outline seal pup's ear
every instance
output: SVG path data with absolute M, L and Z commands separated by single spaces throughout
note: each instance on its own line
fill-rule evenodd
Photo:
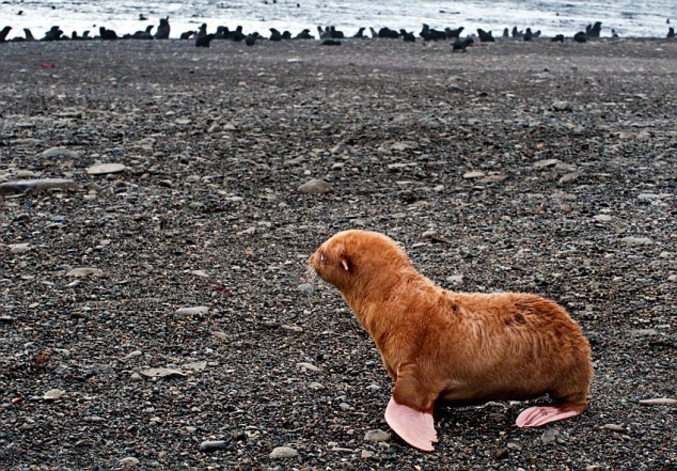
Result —
M 348 258 L 345 254 L 341 254 L 339 258 L 339 262 L 343 267 L 345 271 L 350 271 L 351 264 L 350 263 Z

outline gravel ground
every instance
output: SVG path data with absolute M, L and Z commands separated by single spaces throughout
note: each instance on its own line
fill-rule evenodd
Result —
M 677 470 L 677 407 L 664 401 L 648 406 L 640 400 L 677 397 L 677 115 L 677 42 L 654 40 L 555 44 L 502 41 L 453 54 L 448 44 L 407 44 L 390 40 L 348 40 L 339 47 L 323 47 L 314 41 L 245 45 L 219 41 L 203 51 L 179 41 L 19 43 L 0 44 L 0 356 L 0 458 L 4 469 L 135 469 Z M 376 350 L 336 290 L 307 276 L 307 257 L 331 234 L 349 227 L 381 231 L 402 242 L 419 270 L 448 289 L 471 291 L 528 291 L 550 297 L 566 307 L 591 340 L 595 367 L 590 408 L 583 416 L 539 429 L 517 429 L 512 425 L 523 404 L 501 403 L 435 412 L 440 443 L 434 453 L 419 452 L 389 434 L 383 415 L 392 387 Z M 65 180 L 19 186 L 9 181 L 53 178 Z M 323 179 L 327 186 L 298 187 L 313 179 Z

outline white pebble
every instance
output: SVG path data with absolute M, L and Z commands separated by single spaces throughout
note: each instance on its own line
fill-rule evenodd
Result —
M 286 447 L 277 447 L 273 449 L 269 456 L 273 459 L 279 459 L 290 458 L 298 456 L 298 451 L 290 447 Z

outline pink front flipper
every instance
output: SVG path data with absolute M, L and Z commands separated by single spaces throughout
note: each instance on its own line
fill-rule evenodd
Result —
M 385 418 L 389 426 L 405 441 L 412 446 L 424 451 L 434 451 L 433 444 L 438 441 L 436 432 L 434 426 L 434 421 L 431 413 L 421 412 L 404 405 L 398 404 L 392 396 L 385 413 Z
M 527 409 L 520 413 L 516 421 L 516 425 L 519 427 L 537 427 L 552 422 L 558 421 L 579 415 L 582 411 L 577 410 L 567 405 L 563 405 L 550 407 L 532 407 Z

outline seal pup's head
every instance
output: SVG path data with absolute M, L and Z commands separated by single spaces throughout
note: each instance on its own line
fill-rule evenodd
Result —
M 348 230 L 336 234 L 321 245 L 309 259 L 309 264 L 318 276 L 327 282 L 335 286 L 344 293 L 356 285 L 363 286 L 378 281 L 378 279 L 406 268 L 412 268 L 408 257 L 404 251 L 395 241 L 380 233 L 360 230 Z

